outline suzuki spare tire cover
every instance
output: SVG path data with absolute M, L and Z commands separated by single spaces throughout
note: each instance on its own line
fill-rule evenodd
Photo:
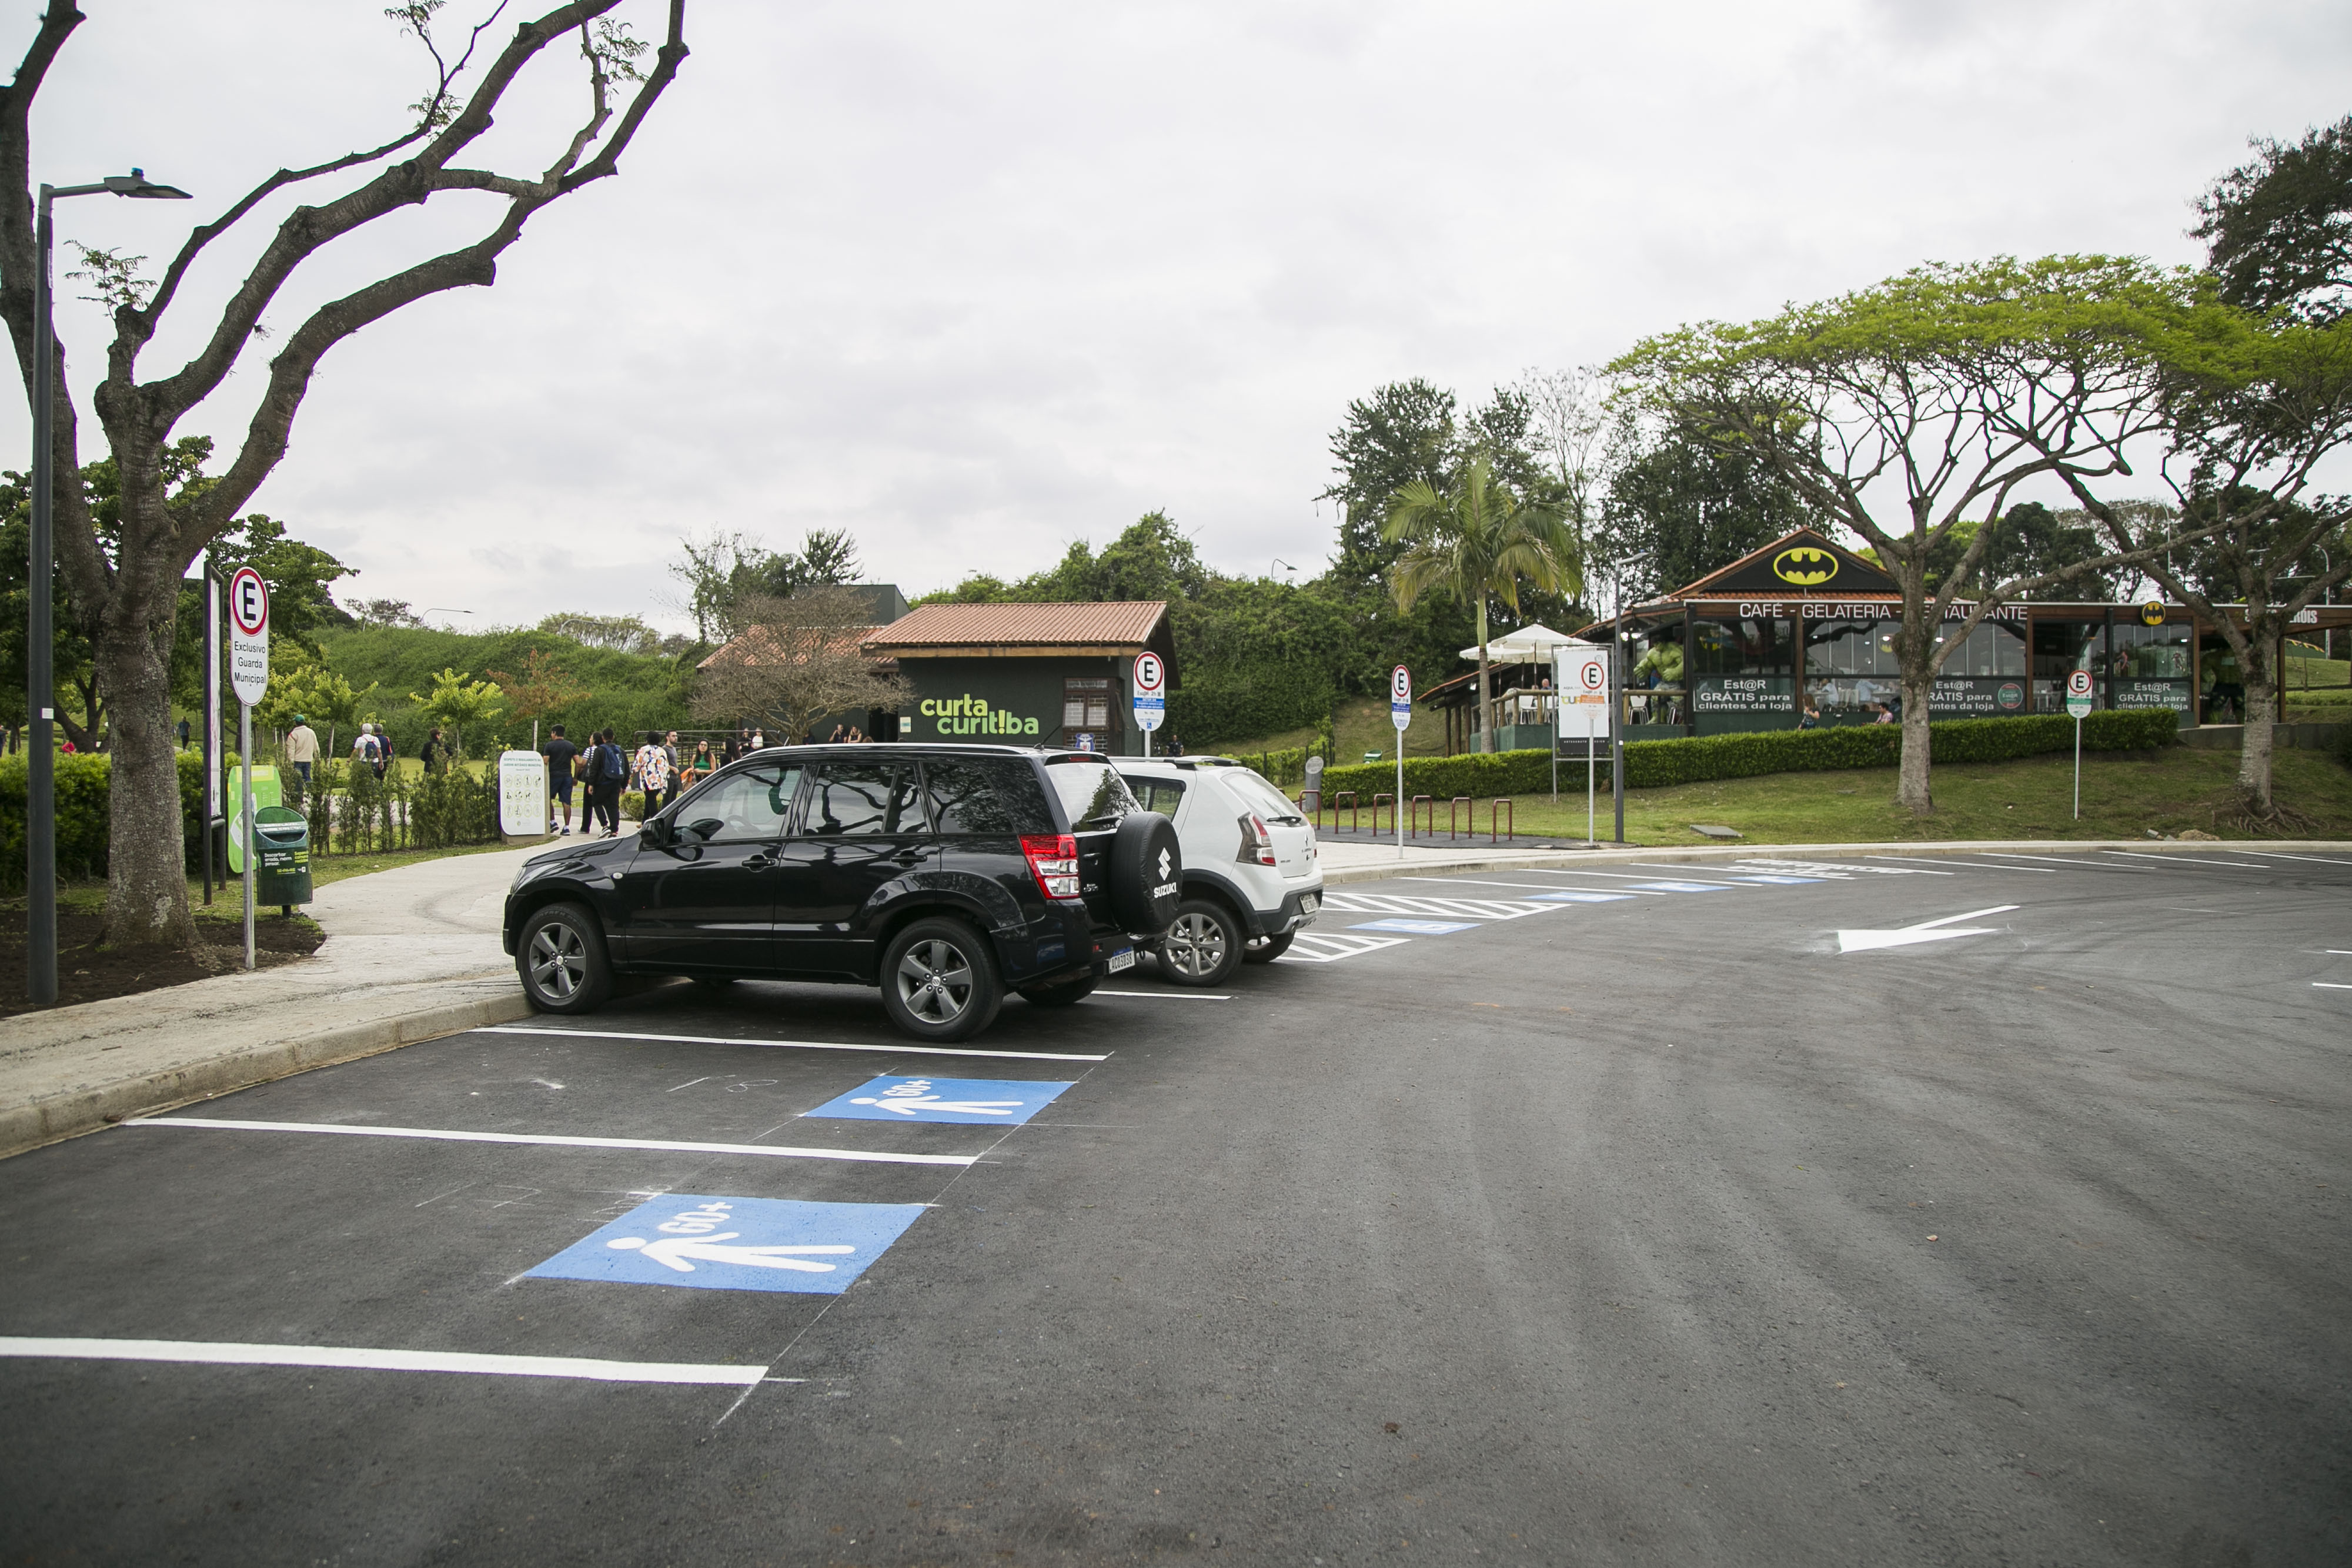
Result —
M 1109 893 L 1113 909 L 1125 929 L 1138 935 L 1156 935 L 1166 931 L 1174 922 L 1181 899 L 1182 863 L 1177 831 L 1169 818 L 1155 812 L 1138 810 L 1123 818 L 1117 830 L 1110 855 Z

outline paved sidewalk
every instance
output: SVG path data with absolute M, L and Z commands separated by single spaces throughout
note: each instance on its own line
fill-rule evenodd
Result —
M 520 863 L 544 845 L 441 859 L 333 883 L 320 889 L 308 911 L 329 934 L 317 955 L 248 974 L 239 971 L 181 986 L 0 1020 L 0 1156 L 90 1130 L 123 1116 L 280 1078 L 306 1069 L 523 1015 L 526 1009 L 510 961 L 500 949 L 499 924 L 503 896 Z

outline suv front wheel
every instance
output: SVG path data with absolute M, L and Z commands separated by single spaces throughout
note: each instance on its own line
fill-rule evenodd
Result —
M 532 913 L 523 924 L 517 946 L 517 968 L 529 1003 L 535 1010 L 562 1014 L 591 1012 L 609 999 L 614 988 L 614 977 L 601 925 L 592 912 L 575 904 L 550 904 Z
M 897 935 L 885 952 L 879 976 L 885 1007 L 894 1025 L 908 1036 L 929 1041 L 961 1040 L 979 1033 L 994 1019 L 1003 1001 L 1003 988 L 987 941 L 964 922 L 948 917 L 929 917 L 914 921 Z
M 1162 941 L 1158 959 L 1163 977 L 1176 984 L 1192 987 L 1212 987 L 1224 982 L 1241 961 L 1246 937 L 1236 917 L 1219 902 L 1198 897 L 1184 899 Z

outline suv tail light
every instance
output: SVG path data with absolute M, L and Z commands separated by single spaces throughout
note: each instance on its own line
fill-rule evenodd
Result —
M 1244 813 L 1237 820 L 1243 835 L 1237 860 L 1244 863 L 1254 863 L 1265 866 L 1276 866 L 1278 862 L 1269 831 L 1262 819 L 1255 813 Z
M 1074 836 L 1024 836 L 1020 839 L 1023 851 L 1043 894 L 1050 900 L 1080 898 L 1079 852 Z

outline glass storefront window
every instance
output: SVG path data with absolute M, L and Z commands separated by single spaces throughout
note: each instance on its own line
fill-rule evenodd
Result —
M 1689 700 L 1700 735 L 1794 726 L 1794 622 L 1789 619 L 1707 617 L 1693 621 L 1688 681 Z
M 1654 737 L 1634 733 L 1645 729 L 1680 734 L 1687 722 L 1687 685 L 1682 622 L 1677 619 L 1670 622 L 1633 630 L 1627 640 L 1626 661 L 1625 721 L 1630 737 Z
M 2113 689 L 2113 706 L 2121 708 L 2168 707 L 2185 716 L 2189 713 L 2192 626 L 2186 620 L 2152 627 L 2139 622 L 2112 626 L 2105 669 Z
M 1948 654 L 1939 673 L 1946 677 L 2018 677 L 2027 674 L 2027 658 L 2023 627 L 2011 623 L 1987 621 L 1974 629 L 1960 646 Z
M 2200 686 L 2200 723 L 2242 723 L 2245 697 L 2243 675 L 2237 654 L 2219 630 L 2205 635 L 2199 663 L 2199 680 Z
M 1823 724 L 1891 722 L 1899 695 L 1899 664 L 1894 646 L 1900 622 L 1854 619 L 1808 622 L 1805 636 L 1805 706 L 1811 715 Z
M 2032 627 L 2032 711 L 2038 713 L 2064 713 L 2066 676 L 2077 669 L 2091 670 L 2096 677 L 2102 674 L 2105 624 L 2104 617 L 2098 620 L 2036 619 Z M 2105 706 L 2104 681 L 2095 682 L 2094 695 L 2099 706 Z

